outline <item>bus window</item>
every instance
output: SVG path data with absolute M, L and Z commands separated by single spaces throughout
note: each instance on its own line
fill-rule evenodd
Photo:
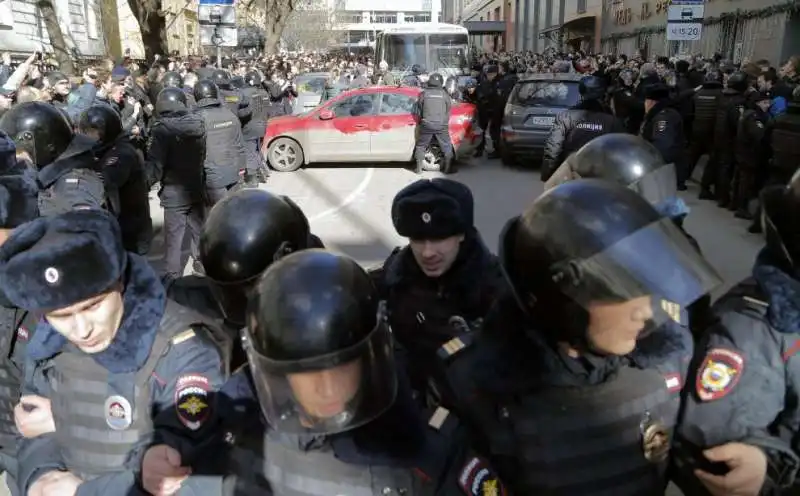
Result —
M 406 70 L 415 64 L 419 64 L 424 68 L 426 61 L 425 44 L 426 46 L 426 34 L 388 34 L 384 33 L 382 39 L 382 49 L 384 57 L 390 69 L 397 70 Z
M 463 68 L 468 67 L 467 61 L 468 37 L 463 34 L 429 34 L 430 58 L 431 66 L 429 70 L 434 71 L 440 68 Z

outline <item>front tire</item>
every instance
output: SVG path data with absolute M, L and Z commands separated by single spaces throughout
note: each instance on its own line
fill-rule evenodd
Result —
M 292 172 L 301 168 L 304 162 L 304 154 L 302 148 L 299 143 L 292 139 L 283 137 L 275 140 L 268 146 L 267 159 L 270 167 L 279 172 Z

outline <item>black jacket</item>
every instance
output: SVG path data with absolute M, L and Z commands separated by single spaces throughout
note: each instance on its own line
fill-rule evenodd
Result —
M 541 177 L 543 181 L 547 180 L 570 154 L 576 151 L 595 137 L 610 133 L 625 133 L 625 128 L 620 120 L 612 114 L 609 108 L 594 99 L 580 102 L 577 106 L 558 115 L 544 146 L 544 155 L 541 172 Z
M 679 171 L 686 161 L 686 139 L 684 133 L 683 121 L 680 112 L 672 107 L 672 102 L 665 100 L 654 105 L 645 115 L 641 133 L 642 138 L 653 144 L 658 149 L 666 163 L 673 163 Z
M 163 207 L 168 208 L 182 207 L 203 202 L 205 183 L 204 165 L 206 153 L 206 130 L 202 115 L 186 111 L 163 113 L 155 122 L 151 129 L 148 154 L 147 169 L 149 186 L 160 182 L 159 196 Z
M 244 144 L 242 130 L 239 118 L 218 100 L 214 99 L 198 100 L 197 111 L 204 119 L 206 134 L 206 151 L 204 168 L 206 176 L 206 187 L 215 189 L 229 187 L 237 183 L 240 175 L 247 167 L 248 154 Z

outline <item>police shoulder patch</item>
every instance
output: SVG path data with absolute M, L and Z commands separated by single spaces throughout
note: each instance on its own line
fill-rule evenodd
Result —
M 468 496 L 504 496 L 507 494 L 505 489 L 497 476 L 486 461 L 479 457 L 471 457 L 462 468 L 458 478 L 458 483 L 464 494 Z
M 745 359 L 740 353 L 726 348 L 713 348 L 706 354 L 697 373 L 696 382 L 696 392 L 700 401 L 711 401 L 719 399 L 728 394 L 736 385 L 739 381 L 744 369 Z
M 197 374 L 188 374 L 180 377 L 176 383 L 175 392 L 175 406 L 177 415 L 179 419 L 185 426 L 191 430 L 198 430 L 210 416 L 209 394 L 210 386 L 209 380 L 205 376 Z
M 665 300 L 661 301 L 662 310 L 675 322 L 682 325 L 682 319 L 681 306 L 676 303 Z
M 667 126 L 667 122 L 665 120 L 661 120 L 656 123 L 656 130 L 657 132 L 661 132 L 665 131 Z

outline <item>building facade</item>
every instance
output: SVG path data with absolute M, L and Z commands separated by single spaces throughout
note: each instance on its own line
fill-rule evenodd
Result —
M 100 0 L 52 0 L 66 44 L 77 59 L 90 59 L 105 56 L 106 48 Z M 39 50 L 52 53 L 48 34 L 39 9 L 36 0 L 1 0 L 0 5 L 0 50 L 18 53 L 29 53 Z
M 724 58 L 738 62 L 746 58 L 753 60 L 765 58 L 777 65 L 790 55 L 800 52 L 800 14 L 792 1 L 782 0 L 706 0 L 704 25 L 700 40 L 688 42 L 667 41 L 666 32 L 668 0 L 603 0 L 602 13 L 602 52 L 632 55 L 640 51 L 646 58 L 684 54 L 701 54 L 707 57 L 717 53 Z
M 342 40 L 343 44 L 350 47 L 362 47 L 373 46 L 375 41 L 375 35 L 379 32 L 398 24 L 442 21 L 441 0 L 406 0 L 402 2 L 395 0 L 336 0 L 333 9 L 333 29 L 339 33 L 337 37 Z
M 162 8 L 166 15 L 167 46 L 169 53 L 176 52 L 181 55 L 194 55 L 202 53 L 199 43 L 199 26 L 197 12 L 198 0 L 163 0 Z M 129 7 L 128 0 L 117 0 L 120 36 L 123 54 L 135 59 L 143 59 L 145 55 L 139 24 Z

